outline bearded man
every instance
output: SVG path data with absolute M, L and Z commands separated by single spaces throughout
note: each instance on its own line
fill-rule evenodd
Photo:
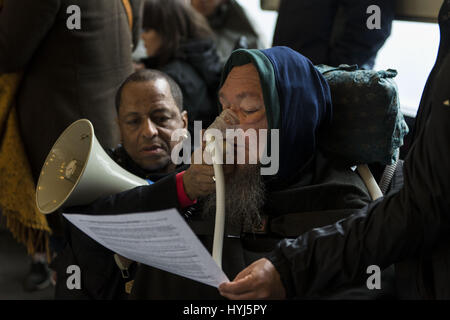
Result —
M 270 136 L 273 131 L 279 130 L 279 141 L 267 143 L 266 150 L 278 151 L 279 169 L 274 175 L 261 175 L 262 170 L 266 167 L 259 156 L 257 164 L 249 164 L 252 151 L 248 144 L 234 143 L 234 153 L 245 147 L 245 164 L 225 164 L 226 208 L 226 222 L 223 248 L 222 269 L 231 280 L 246 266 L 270 253 L 281 239 L 292 238 L 310 228 L 322 226 L 350 215 L 370 202 L 369 194 L 361 178 L 353 171 L 324 156 L 317 148 L 318 135 L 330 123 L 332 107 L 329 89 L 325 80 L 308 59 L 286 47 L 277 47 L 266 50 L 237 50 L 232 54 L 224 68 L 219 94 L 220 106 L 224 110 L 216 121 L 221 120 L 222 126 L 213 123 L 212 127 L 240 128 L 245 132 L 251 129 L 259 133 L 266 129 Z M 214 172 L 210 164 L 192 164 L 183 174 L 183 188 L 188 198 L 196 203 L 181 211 L 192 229 L 208 250 L 212 249 L 214 226 L 214 215 L 216 208 Z M 221 299 L 217 289 L 149 266 L 139 265 L 131 297 L 137 299 Z M 154 206 L 148 200 L 140 199 L 142 209 L 152 210 Z M 179 207 L 176 202 L 167 201 L 157 206 Z M 174 194 L 176 181 L 172 178 L 172 188 Z M 256 154 L 261 155 L 263 150 L 257 149 Z
M 227 152 L 245 155 L 242 163 L 224 165 L 226 196 L 226 220 L 222 259 L 222 268 L 229 279 L 233 279 L 242 269 L 255 261 L 268 255 L 283 238 L 294 238 L 311 228 L 329 224 L 350 215 L 370 202 L 369 194 L 361 178 L 354 171 L 332 159 L 327 159 L 317 148 L 318 135 L 329 125 L 332 109 L 330 91 L 325 80 L 308 59 L 287 47 L 276 47 L 266 50 L 237 50 L 232 54 L 224 68 L 219 94 L 220 106 L 224 110 L 211 126 L 222 131 L 231 128 L 257 132 L 258 138 L 279 134 L 279 140 L 274 139 L 253 149 L 248 138 L 244 139 L 244 144 L 238 142 L 227 148 Z M 109 214 L 141 212 L 177 208 L 206 248 L 211 251 L 213 240 L 216 184 L 212 165 L 193 162 L 186 170 L 182 168 L 150 185 L 141 187 L 100 199 L 83 208 L 83 212 Z M 214 299 L 223 298 L 217 289 L 146 265 L 139 265 L 130 297 L 136 299 Z M 273 153 L 270 157 L 279 164 L 277 172 L 270 172 L 262 150 Z M 153 156 L 160 155 L 167 159 L 167 150 L 153 150 Z M 204 145 L 193 153 L 193 159 L 205 149 Z M 258 162 L 250 161 L 256 153 Z M 80 212 L 76 207 L 72 212 Z
M 231 299 L 292 298 L 305 298 L 345 286 L 365 283 L 367 279 L 367 267 L 373 264 L 382 268 L 395 263 L 396 298 L 412 300 L 450 299 L 450 240 L 450 143 L 450 1 L 443 1 L 439 14 L 440 44 L 437 58 L 424 89 L 417 116 L 412 146 L 405 160 L 403 168 L 403 186 L 336 224 L 310 230 L 295 239 L 282 241 L 267 259 L 261 259 L 241 272 L 233 282 L 222 284 L 219 288 L 223 295 Z

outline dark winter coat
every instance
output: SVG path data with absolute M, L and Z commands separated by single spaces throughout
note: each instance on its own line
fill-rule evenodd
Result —
M 385 0 L 283 0 L 280 5 L 278 18 L 275 30 L 273 42 L 273 46 L 287 46 L 301 53 L 312 60 L 314 64 L 326 64 L 332 66 L 338 66 L 342 64 L 356 64 L 362 68 L 373 68 L 377 53 L 391 33 L 391 27 L 394 16 L 394 7 L 395 1 Z M 381 23 L 380 29 L 369 29 L 366 22 L 372 16 L 366 12 L 370 5 L 378 5 L 381 11 L 380 15 Z
M 298 173 L 293 175 L 291 185 L 285 186 L 268 184 L 267 201 L 262 213 L 269 217 L 268 233 L 261 235 L 243 232 L 227 226 L 224 239 L 223 270 L 231 280 L 241 270 L 259 258 L 267 256 L 281 239 L 294 237 L 313 227 L 320 227 L 344 218 L 366 205 L 370 200 L 364 182 L 349 168 L 343 168 L 317 153 Z M 64 299 L 119 299 L 125 297 L 122 290 L 125 283 L 113 259 L 113 253 L 99 245 L 76 228 L 71 225 L 67 245 L 57 263 L 59 267 L 57 293 L 56 297 Z M 87 212 L 94 214 L 110 214 L 142 212 L 177 208 L 208 250 L 212 250 L 214 226 L 214 217 L 208 220 L 201 218 L 201 207 L 197 205 L 183 209 L 178 204 L 175 174 L 170 174 L 151 185 L 139 187 L 122 193 L 102 198 L 90 205 L 79 208 L 70 208 L 72 213 Z M 221 299 L 217 289 L 146 265 L 141 265 L 137 268 L 131 299 Z M 68 290 L 65 286 L 67 275 L 65 271 L 69 264 L 85 265 L 89 272 L 82 280 L 83 291 Z
M 441 40 L 437 61 L 430 75 L 423 94 L 417 118 L 413 145 L 404 162 L 404 187 L 371 204 L 357 213 L 335 224 L 310 231 L 294 240 L 282 240 L 269 258 L 280 274 L 289 298 L 313 296 L 333 291 L 351 284 L 364 284 L 369 276 L 366 272 L 368 266 L 377 265 L 382 269 L 394 263 L 399 298 L 418 299 L 450 299 L 450 182 L 450 39 L 450 1 L 446 0 L 441 9 L 439 17 Z
M 128 296 L 125 291 L 125 284 L 133 279 L 136 269 L 136 265 L 134 262 L 129 268 L 129 278 L 123 278 L 121 272 L 114 259 L 114 252 L 104 247 L 89 237 L 64 218 L 64 226 L 66 243 L 64 248 L 53 262 L 51 266 L 57 273 L 57 284 L 55 290 L 55 299 L 94 299 L 98 300 L 123 299 L 127 299 Z M 149 179 L 155 183 L 169 174 L 156 174 L 145 170 L 139 167 L 129 156 L 123 147 L 119 146 L 117 149 L 107 151 L 111 158 L 123 168 L 129 172 L 144 179 Z M 81 273 L 81 290 L 69 290 L 66 285 L 67 278 L 71 275 L 66 272 L 67 267 L 71 265 L 76 265 L 80 267 Z M 63 212 L 70 213 L 84 213 L 88 214 L 93 212 L 102 213 L 101 209 L 93 211 L 91 206 L 79 206 L 77 207 L 68 208 Z M 122 210 L 118 207 L 119 212 L 129 212 L 126 210 Z

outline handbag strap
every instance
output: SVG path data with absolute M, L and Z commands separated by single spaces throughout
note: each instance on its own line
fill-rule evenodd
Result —
M 132 8 L 130 3 L 129 0 L 122 0 L 122 3 L 124 7 L 128 18 L 128 22 L 130 27 L 131 30 L 133 26 L 133 17 Z

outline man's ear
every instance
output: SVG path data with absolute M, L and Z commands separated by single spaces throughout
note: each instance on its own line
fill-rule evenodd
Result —
M 188 115 L 186 110 L 185 110 L 181 112 L 181 116 L 183 123 L 183 128 L 186 129 L 187 129 L 188 125 Z
M 123 142 L 122 133 L 120 126 L 118 117 L 115 118 L 115 122 L 117 126 L 117 127 L 119 130 L 119 134 L 120 144 L 124 143 Z

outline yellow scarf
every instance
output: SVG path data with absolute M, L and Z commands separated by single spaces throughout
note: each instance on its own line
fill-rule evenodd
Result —
M 26 246 L 28 254 L 32 255 L 36 252 L 46 252 L 49 259 L 49 250 L 48 241 L 51 231 L 44 215 L 40 213 L 36 206 L 35 199 L 35 185 L 32 176 L 30 167 L 21 138 L 16 111 L 14 104 L 15 94 L 20 82 L 20 74 L 0 74 L 0 207 L 3 217 L 6 221 L 6 226 L 11 232 L 16 240 Z M 3 1 L 4 0 L 0 0 L 0 11 Z

